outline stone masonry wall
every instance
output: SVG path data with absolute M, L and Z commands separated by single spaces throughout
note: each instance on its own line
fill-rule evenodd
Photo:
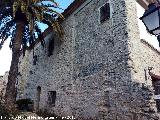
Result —
M 146 58 L 153 60 L 152 56 L 159 56 L 140 42 L 139 34 L 136 19 L 134 15 L 136 12 L 136 5 L 134 0 L 110 0 L 112 11 L 112 18 L 102 23 L 99 22 L 99 8 L 107 2 L 106 0 L 88 0 L 62 23 L 65 33 L 62 43 L 56 36 L 54 33 L 49 34 L 46 39 L 46 48 L 42 48 L 39 43 L 35 49 L 35 55 L 37 55 L 37 61 L 36 65 L 33 65 L 33 61 L 32 50 L 26 52 L 26 56 L 21 59 L 19 70 L 20 74 L 19 79 L 19 89 L 18 98 L 32 98 L 36 104 L 37 100 L 37 87 L 40 86 L 41 90 L 39 107 L 43 110 L 47 110 L 61 116 L 73 116 L 79 119 L 120 120 L 154 120 L 158 119 L 155 114 L 156 112 L 155 103 L 153 99 L 153 93 L 154 91 L 152 87 L 141 81 L 145 81 L 144 76 L 144 69 L 149 66 L 156 66 L 157 60 L 151 63 Z M 48 91 L 56 91 L 56 101 L 55 106 L 48 106 Z M 53 38 L 55 38 L 55 47 L 52 56 L 48 57 L 47 52 L 48 42 Z M 141 50 L 141 47 L 146 49 L 147 52 Z
M 147 82 L 148 85 L 152 85 L 150 76 L 147 73 L 147 80 L 146 82 L 145 74 L 144 69 L 148 71 L 148 67 L 153 67 L 153 70 L 150 72 L 153 72 L 155 74 L 160 75 L 160 63 L 159 58 L 160 60 L 160 47 L 158 52 L 151 47 L 153 46 L 145 44 L 145 40 L 140 40 L 140 34 L 138 26 L 138 19 L 140 18 L 137 18 L 136 2 L 135 1 L 131 1 L 127 0 L 128 1 L 130 5 L 127 6 L 127 18 L 128 34 L 129 38 L 128 43 L 128 47 L 130 52 L 129 53 L 129 59 L 128 61 L 129 65 L 131 68 L 132 78 L 133 76 L 132 80 L 135 81 L 142 83 L 146 83 Z M 149 71 L 146 72 L 148 73 Z
M 141 53 L 142 51 L 141 58 L 141 63 L 142 63 L 144 64 L 137 63 L 135 64 L 139 64 L 139 66 L 143 67 L 139 70 L 143 71 L 143 69 L 144 69 L 148 70 L 147 79 L 145 79 L 145 81 L 148 85 L 152 85 L 151 75 L 150 77 L 148 68 L 149 67 L 152 69 L 149 71 L 156 75 L 160 75 L 160 60 L 159 62 L 160 58 L 160 49 L 158 50 L 154 49 L 153 46 L 149 45 L 148 43 L 143 40 L 141 40 Z M 144 74 L 143 72 L 142 76 Z
M 0 97 L 4 97 L 5 93 L 6 86 L 8 79 L 8 72 L 4 72 L 6 73 L 2 76 L 0 76 Z

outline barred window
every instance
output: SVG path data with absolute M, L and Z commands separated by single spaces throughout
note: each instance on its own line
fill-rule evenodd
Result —
M 100 21 L 101 23 L 107 20 L 111 17 L 110 12 L 110 5 L 111 4 L 107 3 L 105 5 L 100 8 Z
M 48 104 L 51 105 L 55 106 L 56 96 L 56 91 L 49 91 L 48 94 Z

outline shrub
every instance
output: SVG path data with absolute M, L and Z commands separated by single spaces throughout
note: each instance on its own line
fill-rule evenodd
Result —
M 16 103 L 19 110 L 23 110 L 32 111 L 32 107 L 31 109 L 29 105 L 34 103 L 33 102 L 31 99 L 19 99 L 21 100 L 17 100 Z
M 13 120 L 11 119 L 10 119 L 12 115 L 6 110 L 4 106 L 0 103 L 0 116 L 5 120 Z

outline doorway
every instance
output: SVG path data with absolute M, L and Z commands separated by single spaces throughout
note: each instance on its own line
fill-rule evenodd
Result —
M 41 92 L 41 87 L 39 86 L 37 87 L 36 100 L 36 107 L 35 105 L 36 111 L 39 111 L 39 105 Z

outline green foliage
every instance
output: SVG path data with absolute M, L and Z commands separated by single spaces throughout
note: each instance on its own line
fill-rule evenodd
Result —
M 54 0 L 52 0 L 46 4 L 45 5 L 46 0 L 14 0 L 14 3 L 12 4 L 6 4 L 4 8 L 3 6 L 0 10 L 0 49 L 1 49 L 4 43 L 7 39 L 7 38 L 11 38 L 9 47 L 12 48 L 13 48 L 13 44 L 15 41 L 14 36 L 15 38 L 16 31 L 16 27 L 17 21 L 20 22 L 18 21 L 24 22 L 25 26 L 23 33 L 22 46 L 23 52 L 24 54 L 26 49 L 29 45 L 30 46 L 34 47 L 36 35 L 41 41 L 42 46 L 44 46 L 44 39 L 40 28 L 38 22 L 46 24 L 50 27 L 52 27 L 61 37 L 63 33 L 63 31 L 61 27 L 57 18 L 62 18 L 63 20 L 63 16 L 57 12 L 54 8 L 59 8 Z

